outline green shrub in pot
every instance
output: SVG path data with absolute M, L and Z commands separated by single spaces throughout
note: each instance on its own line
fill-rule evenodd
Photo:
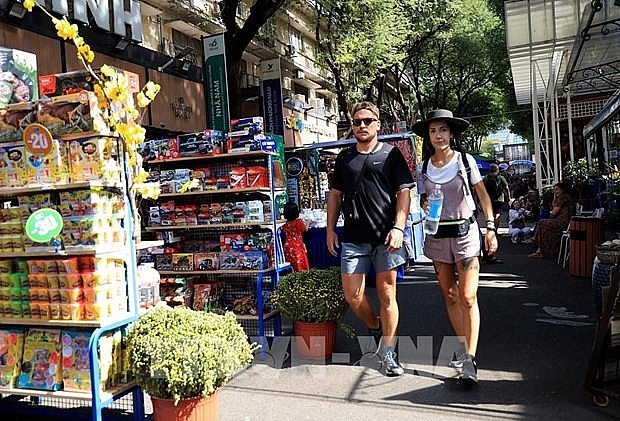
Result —
M 126 339 L 129 364 L 137 383 L 148 395 L 162 399 L 174 399 L 176 404 L 179 400 L 201 396 L 207 397 L 223 385 L 236 373 L 252 361 L 257 344 L 250 344 L 246 335 L 233 313 L 221 315 L 205 312 L 199 312 L 184 308 L 176 308 L 158 307 L 142 316 L 135 322 L 130 325 Z
M 313 268 L 309 270 L 289 273 L 280 279 L 272 296 L 272 302 L 284 317 L 294 321 L 309 322 L 313 323 L 322 322 L 341 321 L 348 308 L 348 304 L 345 299 L 340 277 L 340 272 L 338 268 L 318 269 Z

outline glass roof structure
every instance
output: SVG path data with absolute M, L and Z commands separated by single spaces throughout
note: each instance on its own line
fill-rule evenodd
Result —
M 615 91 L 620 85 L 620 6 L 616 6 L 612 0 L 509 0 L 504 3 L 505 9 L 508 54 L 510 60 L 516 97 L 519 104 L 532 103 L 533 92 L 536 92 L 536 101 L 542 101 L 550 96 L 559 97 L 569 88 L 573 96 L 577 95 Z

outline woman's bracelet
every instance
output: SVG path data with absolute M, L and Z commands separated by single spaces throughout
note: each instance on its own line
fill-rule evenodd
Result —
M 395 229 L 399 231 L 404 234 L 404 229 L 397 226 L 393 226 L 392 229 Z
M 490 231 L 491 231 L 495 233 L 497 233 L 497 229 L 494 227 L 486 227 L 487 232 Z

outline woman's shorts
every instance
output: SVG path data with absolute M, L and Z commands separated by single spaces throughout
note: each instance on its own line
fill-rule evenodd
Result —
M 405 251 L 404 246 L 399 249 L 392 252 L 387 252 L 387 246 L 383 245 L 374 246 L 369 243 L 356 244 L 352 243 L 341 243 L 342 250 L 341 255 L 341 269 L 342 273 L 351 274 L 363 274 L 367 273 L 372 265 L 377 273 L 394 269 L 406 262 Z
M 471 257 L 479 257 L 481 253 L 480 232 L 477 222 L 470 225 L 467 235 L 463 237 L 451 238 L 446 238 L 436 239 L 429 235 L 425 236 L 423 251 L 425 256 L 432 260 L 451 264 Z

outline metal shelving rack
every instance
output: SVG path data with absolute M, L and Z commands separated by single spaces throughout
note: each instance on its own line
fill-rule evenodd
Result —
M 277 211 L 276 194 L 280 191 L 285 191 L 285 187 L 277 190 L 274 185 L 274 159 L 277 155 L 271 152 L 261 151 L 230 153 L 149 161 L 147 165 L 155 165 L 168 168 L 178 168 L 179 164 L 195 163 L 216 165 L 220 163 L 238 162 L 244 164 L 261 161 L 267 164 L 269 176 L 269 187 L 224 188 L 215 190 L 193 191 L 182 193 L 162 193 L 159 198 L 190 198 L 195 202 L 207 197 L 241 196 L 254 194 L 267 195 L 271 201 L 272 217 L 270 222 L 223 223 L 200 225 L 170 225 L 146 227 L 146 231 L 156 232 L 169 231 L 192 233 L 199 237 L 201 231 L 207 231 L 226 232 L 237 229 L 258 228 L 268 228 L 272 233 L 274 252 L 274 265 L 264 270 L 194 270 L 190 271 L 178 270 L 159 270 L 160 275 L 203 275 L 216 278 L 235 275 L 241 278 L 250 277 L 255 278 L 255 283 L 257 315 L 236 315 L 242 326 L 244 322 L 253 321 L 258 323 L 257 335 L 262 338 L 266 336 L 265 322 L 273 321 L 273 335 L 281 335 L 281 321 L 279 313 L 273 310 L 265 311 L 263 297 L 264 286 L 268 277 L 274 289 L 281 274 L 292 269 L 290 264 L 285 261 L 279 234 L 279 228 L 285 222 L 276 220 Z
M 138 319 L 138 297 L 136 275 L 136 248 L 134 240 L 134 217 L 128 193 L 129 187 L 128 172 L 125 158 L 121 152 L 119 156 L 123 182 L 119 183 L 83 182 L 20 188 L 0 188 L 0 197 L 9 198 L 38 193 L 68 191 L 82 189 L 100 190 L 105 189 L 122 195 L 125 202 L 125 211 L 123 222 L 126 233 L 126 246 L 122 249 L 111 250 L 105 247 L 72 247 L 57 252 L 50 250 L 4 253 L 0 253 L 0 259 L 19 257 L 48 257 L 94 255 L 98 257 L 122 258 L 125 262 L 127 287 L 128 311 L 111 318 L 98 321 L 86 320 L 44 320 L 34 319 L 0 318 L 0 326 L 28 326 L 62 328 L 94 329 L 91 334 L 88 347 L 89 351 L 91 393 L 84 392 L 50 391 L 18 388 L 0 389 L 0 396 L 8 395 L 0 400 L 0 413 L 19 414 L 20 419 L 27 415 L 38 416 L 65 417 L 73 419 L 91 419 L 95 421 L 103 421 L 103 410 L 131 393 L 131 420 L 136 421 L 145 420 L 143 391 L 135 382 L 124 383 L 106 390 L 100 390 L 99 342 L 102 335 L 129 324 Z M 77 406 L 82 407 L 90 402 L 91 407 L 90 416 L 83 414 L 70 414 L 65 406 L 57 402 L 75 402 Z M 30 396 L 31 405 L 14 405 L 16 396 Z M 118 151 L 125 151 L 119 144 Z M 93 137 L 92 133 L 84 137 Z M 70 139 L 74 139 L 78 136 L 74 135 Z M 123 420 L 129 418 L 122 415 Z

